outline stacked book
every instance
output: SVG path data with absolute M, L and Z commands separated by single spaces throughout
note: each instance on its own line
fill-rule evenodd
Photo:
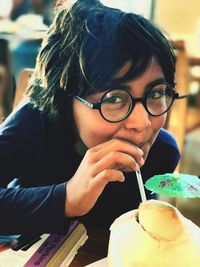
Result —
M 68 266 L 71 262 L 76 254 L 79 248 L 84 244 L 88 237 L 84 225 L 77 221 L 73 221 L 70 226 L 68 231 L 65 235 L 53 234 L 44 234 L 39 237 L 32 236 L 30 240 L 28 239 L 28 235 L 25 239 L 20 237 L 13 238 L 12 240 L 9 240 L 9 237 L 0 237 L 0 267 L 31 267 L 35 266 L 44 267 L 56 267 L 60 266 L 61 267 Z M 29 240 L 29 242 L 26 241 Z

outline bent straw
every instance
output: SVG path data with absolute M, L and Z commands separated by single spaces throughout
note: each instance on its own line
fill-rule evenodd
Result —
M 143 202 L 147 200 L 146 197 L 145 191 L 144 188 L 143 181 L 140 169 L 137 171 L 136 170 L 136 175 L 138 184 L 141 197 L 142 201 Z

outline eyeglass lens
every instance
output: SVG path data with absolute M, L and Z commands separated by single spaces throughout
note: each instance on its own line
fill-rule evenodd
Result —
M 132 110 L 132 106 L 134 107 L 135 103 L 134 102 L 134 98 L 125 90 L 118 89 L 114 89 L 105 94 L 101 100 L 101 113 L 103 117 L 107 120 L 112 122 L 116 122 L 122 120 L 127 117 Z M 155 86 L 144 95 L 144 100 L 146 104 L 144 104 L 145 108 L 149 114 L 154 116 L 158 116 L 164 113 L 168 110 L 171 105 L 173 101 L 173 91 L 171 86 L 163 83 L 164 84 L 159 84 Z

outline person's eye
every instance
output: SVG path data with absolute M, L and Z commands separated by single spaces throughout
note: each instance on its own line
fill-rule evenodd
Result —
M 161 89 L 154 89 L 150 91 L 148 95 L 148 98 L 153 99 L 158 99 L 162 98 L 165 94 L 165 92 Z
M 123 102 L 123 101 L 122 97 L 121 97 L 117 95 L 111 95 L 113 96 L 108 96 L 103 99 L 102 102 L 102 103 L 107 104 L 117 104 Z

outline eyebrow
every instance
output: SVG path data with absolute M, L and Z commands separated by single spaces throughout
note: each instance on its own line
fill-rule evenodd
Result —
M 168 81 L 163 77 L 162 78 L 158 78 L 150 82 L 146 85 L 144 89 L 145 91 L 146 92 L 154 86 L 160 83 L 166 82 L 165 83 Z M 113 83 L 109 88 L 112 89 L 112 88 L 115 89 L 115 88 L 120 89 L 124 89 L 128 91 L 131 91 L 131 89 L 128 85 L 122 84 Z
M 145 86 L 147 90 L 154 86 L 154 85 L 158 85 L 157 84 L 165 82 L 166 84 L 167 81 L 164 77 L 163 78 L 159 78 L 152 81 Z
M 101 93 L 103 94 L 109 90 L 116 89 L 122 89 L 126 90 L 130 92 L 131 90 L 131 88 L 129 86 L 122 83 L 110 82 L 112 83 L 110 83 L 106 86 L 107 90 L 100 92 L 98 92 L 95 94 L 94 95 Z M 147 92 L 154 86 L 160 83 L 166 82 L 165 83 L 168 81 L 163 77 L 160 78 L 158 78 L 150 82 L 145 86 L 144 91 Z M 97 96 L 98 99 L 96 101 L 99 101 L 100 100 L 102 96 Z M 95 100 L 96 99 L 92 100 L 90 101 L 95 101 Z

